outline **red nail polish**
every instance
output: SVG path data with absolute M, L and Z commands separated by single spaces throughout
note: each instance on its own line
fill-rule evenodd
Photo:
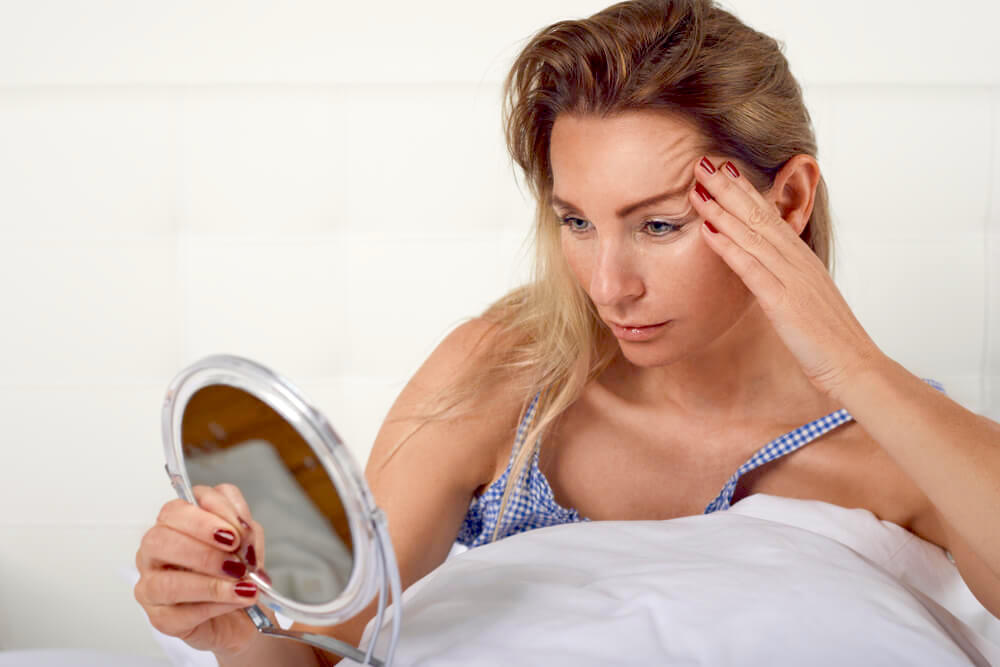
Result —
M 255 550 L 252 544 L 247 546 L 245 559 L 246 558 L 247 562 L 251 567 L 255 567 L 257 564 Z
M 231 531 L 219 529 L 214 534 L 214 539 L 221 544 L 228 546 L 235 544 L 235 535 Z
M 240 582 L 235 585 L 235 591 L 237 595 L 244 597 L 251 597 L 255 596 L 257 592 L 257 588 L 255 584 L 251 582 Z
M 246 575 L 247 566 L 236 560 L 226 560 L 223 564 L 223 571 L 230 576 L 239 579 Z
M 717 171 L 714 166 L 706 157 L 703 157 L 700 162 L 701 167 L 709 174 L 713 174 Z
M 724 166 L 727 172 L 734 178 L 740 178 L 740 173 L 734 164 L 729 161 L 727 161 Z
M 259 568 L 257 571 L 258 576 L 260 576 L 267 584 L 271 585 L 272 581 L 265 569 Z
M 705 220 L 704 223 L 707 227 L 711 233 L 718 233 L 718 230 L 707 220 Z
M 706 188 L 699 182 L 696 184 L 694 189 L 704 202 L 709 202 L 712 198 Z

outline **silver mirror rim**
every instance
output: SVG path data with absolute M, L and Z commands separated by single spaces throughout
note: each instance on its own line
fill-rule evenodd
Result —
M 179 495 L 189 502 L 196 503 L 184 463 L 181 436 L 181 422 L 187 402 L 196 391 L 213 384 L 223 384 L 247 391 L 273 408 L 300 433 L 320 461 L 341 496 L 352 535 L 354 561 L 351 575 L 343 592 L 333 600 L 320 605 L 304 604 L 281 595 L 255 574 L 248 575 L 259 587 L 259 600 L 277 612 L 296 621 L 318 625 L 332 625 L 349 619 L 361 611 L 375 595 L 382 572 L 377 556 L 375 540 L 380 539 L 373 527 L 372 519 L 377 510 L 367 484 L 343 443 L 323 415 L 313 408 L 298 389 L 289 381 L 254 361 L 233 355 L 218 354 L 206 357 L 183 369 L 170 383 L 162 409 L 163 442 L 167 468 Z

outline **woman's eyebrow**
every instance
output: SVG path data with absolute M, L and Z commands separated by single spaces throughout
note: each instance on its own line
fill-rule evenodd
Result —
M 678 188 L 655 195 L 649 197 L 623 207 L 618 210 L 616 214 L 619 218 L 623 218 L 640 209 L 674 199 L 678 199 L 685 196 L 695 181 L 693 178 L 690 182 Z M 578 211 L 583 210 L 553 193 L 552 200 L 553 206 Z

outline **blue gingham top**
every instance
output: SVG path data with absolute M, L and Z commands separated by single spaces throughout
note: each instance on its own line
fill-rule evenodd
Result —
M 580 516 L 576 510 L 562 507 L 556 503 L 549 483 L 538 467 L 539 451 L 536 447 L 530 464 L 522 475 L 522 481 L 515 486 L 509 498 L 498 539 L 537 528 L 591 520 Z M 705 514 L 728 509 L 739 479 L 743 474 L 801 448 L 824 434 L 854 419 L 845 409 L 841 409 L 806 424 L 767 443 L 746 462 L 738 468 L 719 493 L 706 507 Z M 489 542 L 498 520 L 501 500 L 517 452 L 533 419 L 540 393 L 532 399 L 518 428 L 510 461 L 505 472 L 478 497 L 473 498 L 456 541 L 470 548 L 480 546 Z M 935 380 L 924 378 L 925 382 L 944 394 L 944 388 Z

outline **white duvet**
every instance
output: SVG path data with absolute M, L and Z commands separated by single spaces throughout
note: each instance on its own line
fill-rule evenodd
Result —
M 741 501 L 727 511 L 660 522 L 592 522 L 533 530 L 455 556 L 404 592 L 402 627 L 395 666 L 508 665 L 584 666 L 629 665 L 1000 665 L 1000 623 L 974 599 L 943 550 L 864 510 L 850 510 L 830 504 L 756 494 Z M 380 635 L 375 655 L 384 657 L 389 627 Z M 364 646 L 374 630 L 369 623 Z

